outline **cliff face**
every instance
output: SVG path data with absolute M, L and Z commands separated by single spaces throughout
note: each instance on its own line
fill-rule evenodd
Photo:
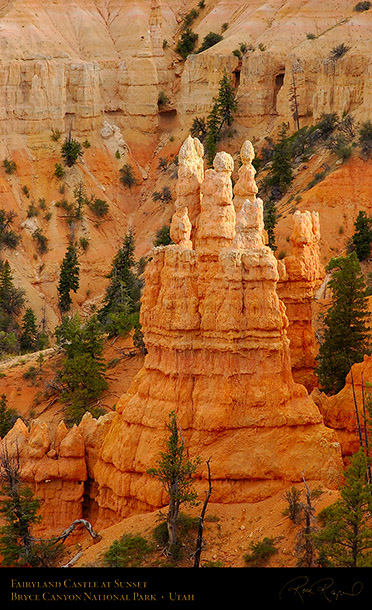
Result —
M 262 200 L 256 198 L 255 171 L 251 163 L 254 156 L 253 148 L 248 140 L 241 149 L 241 166 L 234 199 L 231 182 L 232 158 L 224 151 L 216 155 L 213 168 L 201 175 L 200 164 L 202 149 L 199 141 L 189 137 L 181 148 L 178 197 L 171 227 L 175 245 L 155 249 L 147 270 L 145 291 L 142 299 L 141 322 L 148 352 L 143 368 L 135 378 L 128 392 L 119 400 L 113 421 L 104 441 L 94 471 L 99 490 L 97 500 L 103 522 L 160 506 L 167 501 L 161 486 L 146 474 L 147 469 L 154 466 L 167 436 L 165 425 L 172 410 L 176 412 L 190 455 L 199 455 L 203 461 L 211 458 L 214 501 L 227 503 L 257 501 L 273 494 L 291 482 L 300 481 L 304 472 L 309 480 L 323 480 L 330 488 L 337 483 L 341 459 L 340 449 L 333 432 L 324 426 L 322 416 L 303 386 L 295 383 L 292 376 L 285 307 L 277 295 L 278 264 L 270 248 L 264 245 Z M 206 472 L 199 473 L 198 490 L 206 489 Z M 194 223 L 190 221 L 186 201 L 192 201 Z

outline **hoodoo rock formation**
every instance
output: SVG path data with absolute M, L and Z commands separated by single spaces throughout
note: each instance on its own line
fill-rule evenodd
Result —
M 290 343 L 290 350 L 293 376 L 296 382 L 303 384 L 311 392 L 313 388 L 317 386 L 317 379 L 314 372 L 317 349 L 315 334 L 312 324 L 313 315 L 312 306 L 315 291 L 320 287 L 325 275 L 324 268 L 321 264 L 319 243 L 320 237 L 319 214 L 315 212 L 311 213 L 307 211 L 303 213 L 296 211 L 293 216 L 294 226 L 291 237 L 292 247 L 291 255 L 278 262 L 279 279 L 278 288 L 279 298 L 284 302 L 289 323 L 287 332 Z
M 264 242 L 263 205 L 257 194 L 252 163 L 254 152 L 250 142 L 245 142 L 241 151 L 242 164 L 233 197 L 231 178 L 233 158 L 223 151 L 216 155 L 213 169 L 198 173 L 203 148 L 197 139 L 188 138 L 181 149 L 177 205 L 172 224 L 173 245 L 155 248 L 146 272 L 146 285 L 141 306 L 141 323 L 148 352 L 143 367 L 134 379 L 129 391 L 118 401 L 115 414 L 102 446 L 94 471 L 98 487 L 99 522 L 108 524 L 133 513 L 152 510 L 165 504 L 167 499 L 160 483 L 149 476 L 146 471 L 155 465 L 168 433 L 166 426 L 171 411 L 175 411 L 191 456 L 200 456 L 203 463 L 210 458 L 214 501 L 224 503 L 256 502 L 305 477 L 335 487 L 342 464 L 340 447 L 334 432 L 325 426 L 320 412 L 303 385 L 297 384 L 292 377 L 287 314 L 277 291 L 279 278 L 278 263 L 272 251 Z M 304 224 L 306 230 L 294 235 L 295 252 L 286 264 L 289 282 L 294 276 L 301 280 L 301 295 L 307 300 L 310 286 L 319 276 L 318 260 L 311 261 L 318 237 L 317 217 L 304 215 L 294 227 Z M 201 494 L 206 488 L 207 469 L 201 466 L 196 486 Z

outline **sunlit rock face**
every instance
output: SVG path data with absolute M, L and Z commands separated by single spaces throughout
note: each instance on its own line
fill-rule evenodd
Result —
M 337 485 L 341 460 L 340 447 L 333 432 L 324 426 L 321 414 L 304 387 L 293 381 L 285 306 L 277 295 L 278 262 L 264 239 L 262 201 L 258 198 L 252 163 L 254 152 L 251 143 L 245 142 L 241 152 L 241 166 L 234 196 L 231 181 L 233 161 L 229 154 L 221 152 L 216 155 L 213 168 L 198 174 L 197 169 L 201 152 L 201 143 L 190 138 L 183 144 L 181 165 L 176 210 L 172 223 L 173 245 L 155 248 L 146 272 L 146 286 L 142 300 L 141 323 L 148 352 L 143 368 L 135 378 L 129 390 L 117 403 L 116 413 L 102 446 L 94 471 L 98 487 L 97 501 L 102 522 L 115 521 L 131 513 L 152 509 L 164 505 L 167 499 L 161 485 L 145 472 L 154 466 L 168 434 L 166 427 L 170 411 L 175 411 L 191 456 L 201 456 L 202 463 L 196 484 L 200 492 L 207 487 L 207 470 L 203 463 L 210 458 L 214 501 L 227 503 L 260 501 L 305 475 L 308 480 L 321 480 L 330 487 Z M 316 219 L 310 216 L 309 230 L 313 233 Z M 193 207 L 192 222 L 188 213 L 188 200 Z

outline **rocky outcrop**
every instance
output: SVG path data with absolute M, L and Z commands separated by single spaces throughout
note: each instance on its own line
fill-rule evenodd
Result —
M 255 502 L 271 495 L 292 482 L 300 481 L 304 472 L 308 480 L 321 480 L 330 487 L 337 485 L 341 460 L 340 448 L 334 432 L 325 427 L 321 414 L 303 386 L 295 383 L 292 376 L 285 307 L 277 293 L 278 263 L 269 247 L 264 244 L 262 201 L 257 198 L 252 161 L 254 154 L 252 145 L 246 141 L 242 149 L 239 179 L 235 188 L 236 206 L 231 183 L 232 157 L 224 152 L 216 154 L 213 169 L 208 169 L 201 185 L 200 211 L 194 237 L 191 241 L 191 224 L 184 204 L 182 231 L 174 231 L 175 245 L 155 249 L 146 273 L 146 285 L 141 306 L 141 323 L 148 352 L 143 368 L 135 378 L 128 392 L 118 401 L 115 415 L 104 441 L 93 472 L 99 488 L 97 499 L 102 522 L 115 521 L 131 513 L 151 510 L 167 502 L 161 485 L 147 474 L 147 470 L 154 466 L 167 436 L 166 425 L 170 411 L 175 411 L 191 456 L 200 455 L 203 464 L 210 457 L 214 502 Z M 206 468 L 201 467 L 197 484 L 199 492 L 206 489 Z M 184 146 L 193 155 L 193 142 L 189 140 Z
M 9 456 L 13 457 L 19 453 L 21 481 L 29 486 L 41 502 L 40 511 L 42 521 L 35 527 L 35 531 L 39 536 L 50 537 L 58 535 L 76 519 L 84 517 L 89 511 L 94 517 L 94 485 L 91 480 L 93 468 L 97 455 L 97 451 L 112 415 L 107 415 L 95 420 L 88 412 L 78 426 L 68 429 L 62 420 L 54 430 L 47 424 L 34 419 L 29 429 L 20 418 L 1 442 L 1 448 L 6 447 Z
M 337 434 L 338 440 L 341 446 L 343 456 L 346 460 L 352 455 L 358 451 L 360 445 L 359 428 L 361 432 L 363 445 L 365 446 L 365 421 L 364 416 L 369 417 L 368 409 L 372 398 L 371 390 L 372 376 L 372 356 L 365 355 L 363 362 L 354 364 L 351 369 L 346 378 L 344 388 L 336 395 L 328 396 L 317 389 L 313 389 L 312 396 L 322 414 L 326 425 L 334 429 Z
M 324 268 L 321 264 L 319 244 L 320 237 L 319 214 L 315 212 L 302 212 L 296 211 L 293 216 L 294 228 L 291 236 L 292 248 L 291 255 L 278 262 L 279 277 L 278 292 L 280 299 L 284 302 L 289 323 L 287 332 L 290 343 L 290 349 L 293 378 L 299 383 L 304 384 L 310 393 L 318 384 L 314 370 L 316 365 L 317 345 L 314 330 L 312 323 L 313 317 L 312 303 L 316 292 L 319 288 L 325 276 Z

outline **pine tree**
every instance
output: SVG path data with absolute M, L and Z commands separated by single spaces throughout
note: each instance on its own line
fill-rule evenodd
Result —
M 175 412 L 169 413 L 170 421 L 167 425 L 170 435 L 166 445 L 166 451 L 160 453 L 160 457 L 157 463 L 157 467 L 147 470 L 148 474 L 158 479 L 163 485 L 169 496 L 169 502 L 167 518 L 168 540 L 168 553 L 173 554 L 177 542 L 177 521 L 180 505 L 185 502 L 193 505 L 197 505 L 197 493 L 192 489 L 193 481 L 193 477 L 200 462 L 199 457 L 191 461 L 187 455 L 187 450 L 179 428 Z
M 367 319 L 369 315 L 365 282 L 356 253 L 352 252 L 348 256 L 331 259 L 326 268 L 327 272 L 332 272 L 332 277 L 328 284 L 332 291 L 332 302 L 324 318 L 323 340 L 320 346 L 318 358 L 317 375 L 323 391 L 333 394 L 338 392 L 343 388 L 346 376 L 353 364 L 362 361 L 365 354 L 369 352 Z
M 223 76 L 219 82 L 219 88 L 217 97 L 213 99 L 213 107 L 207 118 L 207 133 L 204 141 L 206 152 L 208 165 L 211 166 L 217 151 L 217 144 L 221 137 L 222 128 L 226 125 L 231 126 L 233 122 L 233 116 L 237 109 L 237 105 L 236 92 L 233 83 L 225 69 Z
M 32 308 L 27 308 L 22 320 L 22 331 L 20 337 L 20 347 L 22 352 L 36 351 L 38 343 L 38 335 L 36 323 L 36 318 Z
M 353 457 L 350 464 L 345 473 L 345 482 L 340 489 L 340 499 L 320 512 L 319 517 L 323 529 L 315 537 L 316 542 L 322 562 L 328 567 L 372 567 L 372 531 L 370 516 L 372 509 L 372 485 L 367 483 L 366 470 L 366 460 L 362 447 Z
M 275 232 L 274 232 L 277 221 L 276 205 L 274 199 L 270 198 L 264 203 L 264 227 L 267 233 L 268 239 L 268 245 L 274 252 L 277 248 L 275 241 Z
M 65 318 L 60 326 L 56 328 L 55 332 L 58 344 L 65 350 L 66 356 L 62 362 L 62 370 L 57 374 L 62 387 L 61 398 L 68 406 L 66 412 L 66 422 L 71 423 L 79 423 L 85 412 L 89 411 L 96 417 L 104 412 L 93 404 L 107 387 L 107 383 L 104 376 L 106 368 L 103 356 L 103 334 L 98 319 L 94 316 L 83 325 L 78 315 L 74 315 L 70 318 Z
M 15 409 L 9 408 L 7 405 L 7 399 L 5 394 L 2 394 L 0 398 L 0 438 L 4 438 L 9 431 L 10 431 L 14 424 L 17 419 L 18 415 Z
M 0 273 L 0 308 L 1 312 L 9 316 L 14 317 L 19 315 L 24 304 L 24 291 L 15 287 L 13 282 L 13 278 L 9 262 L 7 260 L 2 266 Z
M 120 335 L 124 336 L 134 327 L 138 324 L 142 283 L 134 271 L 136 264 L 134 256 L 135 245 L 133 232 L 130 230 L 125 237 L 122 247 L 118 251 L 113 260 L 111 270 L 107 277 L 111 279 L 105 293 L 104 304 L 98 315 L 99 320 L 110 335 Z
M 271 195 L 274 200 L 279 200 L 287 190 L 293 179 L 293 175 L 291 161 L 291 143 L 287 136 L 288 125 L 283 123 L 279 133 L 279 137 L 277 142 L 274 147 L 272 158 L 272 163 L 270 172 L 267 179 L 267 183 L 271 188 Z
M 359 261 L 363 261 L 369 258 L 371 249 L 372 239 L 372 218 L 368 217 L 365 211 L 360 211 L 354 224 L 355 230 L 352 239 L 353 244 Z
M 74 244 L 70 244 L 68 247 L 60 268 L 60 278 L 58 288 L 60 312 L 66 312 L 70 309 L 72 302 L 70 294 L 71 289 L 76 293 L 79 287 L 79 263 L 76 248 Z
M 68 167 L 72 167 L 83 154 L 82 145 L 76 140 L 71 137 L 71 132 L 65 140 L 64 144 L 62 146 L 61 153 L 65 163 Z

